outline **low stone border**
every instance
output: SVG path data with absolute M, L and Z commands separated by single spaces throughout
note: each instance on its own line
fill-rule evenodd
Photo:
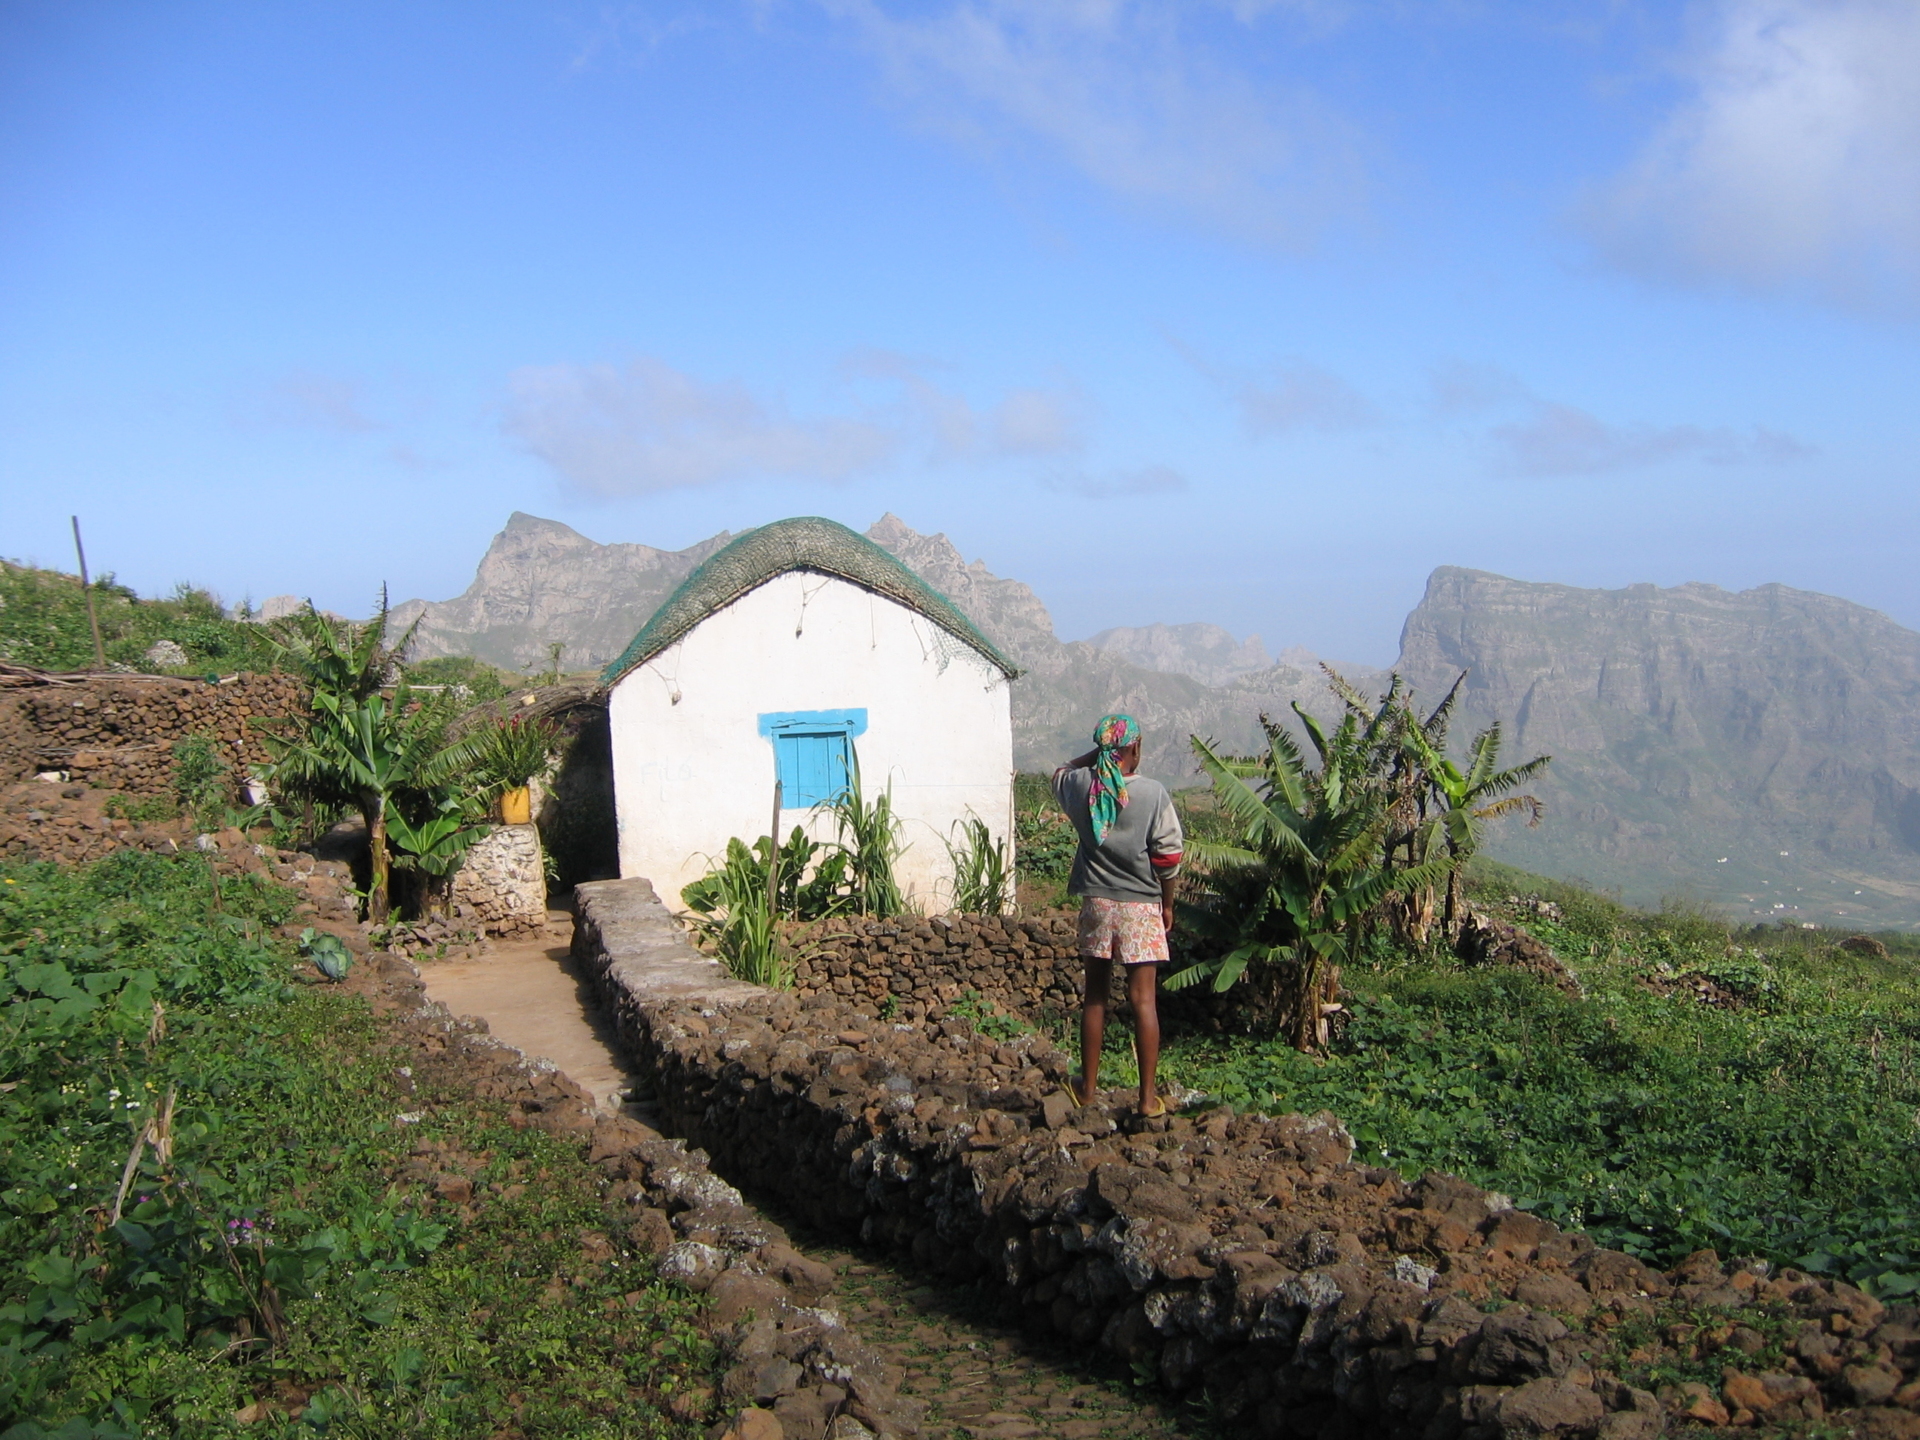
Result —
M 1666 1275 L 1512 1207 L 1505 1198 L 1443 1174 L 1408 1184 L 1390 1171 L 1352 1163 L 1352 1142 L 1332 1116 L 1205 1115 L 1146 1121 L 1102 1104 L 1077 1111 L 1062 1089 L 1068 1058 L 1039 1035 L 1001 1043 L 952 1018 L 925 1026 L 889 1022 L 828 992 L 802 998 L 739 984 L 687 944 L 644 879 L 578 886 L 574 945 L 632 1057 L 652 1075 L 667 1125 L 711 1153 L 719 1170 L 746 1188 L 774 1195 L 811 1223 L 904 1254 L 950 1275 L 997 1283 L 1033 1322 L 1152 1370 L 1174 1392 L 1202 1389 L 1233 1434 L 1407 1437 L 1600 1436 L 1615 1440 L 1662 1434 L 1671 1420 L 1717 1425 L 1839 1420 L 1859 1435 L 1920 1437 L 1920 1309 L 1883 1306 L 1852 1287 L 1758 1264 L 1730 1269 L 1704 1251 Z M 1795 1327 L 1794 1347 L 1774 1371 L 1751 1375 L 1731 1368 L 1721 1392 L 1676 1385 L 1655 1396 L 1595 1367 L 1615 1326 L 1652 1320 L 1664 1302 L 1727 1317 L 1716 1342 L 1750 1355 L 1767 1349 L 1759 1325 Z M 1705 1328 L 1688 1324 L 1664 1332 L 1677 1354 Z

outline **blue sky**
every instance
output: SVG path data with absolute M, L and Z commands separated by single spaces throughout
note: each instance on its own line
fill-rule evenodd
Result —
M 67 515 L 81 514 L 94 564 L 149 592 L 189 579 L 235 599 L 290 592 L 360 614 L 383 579 L 398 597 L 455 595 L 512 509 L 563 519 L 591 537 L 674 547 L 790 514 L 823 513 L 862 528 L 888 509 L 1036 588 L 1069 639 L 1115 624 L 1207 620 L 1346 659 L 1385 663 L 1433 565 L 1458 564 L 1580 585 L 1777 582 L 1847 596 L 1920 627 L 1915 535 L 1920 209 L 1920 9 L 1905 0 L 1717 0 L 1694 4 L 1366 0 L 710 0 L 701 4 L 9 3 L 0 17 L 0 555 L 68 565 Z

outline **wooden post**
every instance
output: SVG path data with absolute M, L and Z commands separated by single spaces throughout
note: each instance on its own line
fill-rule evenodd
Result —
M 71 518 L 80 575 L 96 658 L 96 668 L 104 672 L 108 667 L 94 603 L 77 514 Z
M 780 844 L 780 820 L 782 805 L 782 782 L 776 778 L 773 794 L 773 805 L 770 835 L 771 842 L 767 891 L 767 898 L 770 919 L 777 919 L 778 876 Z

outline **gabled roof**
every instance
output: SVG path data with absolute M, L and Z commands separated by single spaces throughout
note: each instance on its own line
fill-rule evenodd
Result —
M 950 600 L 926 584 L 887 551 L 845 526 L 821 517 L 799 517 L 775 522 L 743 534 L 703 562 L 661 605 L 625 650 L 602 674 L 602 684 L 610 686 L 681 639 L 703 620 L 781 574 L 797 570 L 817 572 L 847 581 L 910 608 L 978 652 L 1010 679 L 1021 673 Z

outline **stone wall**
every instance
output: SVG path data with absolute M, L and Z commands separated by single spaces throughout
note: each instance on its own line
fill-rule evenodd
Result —
M 822 995 L 886 1008 L 901 1019 L 937 1018 L 969 992 L 1023 1015 L 1034 1017 L 1078 1009 L 1082 969 L 1075 947 L 1075 920 L 1069 913 L 1031 917 L 971 916 L 902 917 L 888 920 L 840 919 L 792 927 L 786 937 L 795 954 L 795 994 L 803 1000 Z
M 651 1076 L 670 1128 L 708 1151 L 717 1170 L 749 1191 L 774 1195 L 810 1223 L 1002 1290 L 1032 1325 L 1117 1354 L 1176 1392 L 1202 1391 L 1227 1432 L 1258 1437 L 1634 1437 L 1661 1434 L 1671 1421 L 1837 1423 L 1858 1434 L 1920 1436 L 1920 1309 L 1884 1307 L 1850 1286 L 1700 1252 L 1666 1275 L 1513 1207 L 1507 1199 L 1444 1174 L 1413 1181 L 1353 1161 L 1351 1140 L 1333 1117 L 1236 1115 L 1227 1110 L 1149 1120 L 1105 1103 L 1076 1110 L 1062 1088 L 1069 1058 L 1037 1034 L 998 1042 L 953 1017 L 936 1023 L 882 1022 L 871 1000 L 851 1001 L 831 984 L 806 997 L 739 985 L 686 945 L 643 879 L 584 884 L 576 892 L 575 948 L 632 1056 Z M 1642 1354 L 1725 1345 L 1734 1358 L 1719 1389 L 1675 1384 L 1655 1395 L 1622 1382 L 1609 1366 L 1627 1357 L 1612 1335 L 1626 1325 L 1644 1335 Z
M 165 794 L 171 789 L 173 742 L 199 733 L 216 738 L 238 775 L 269 758 L 251 721 L 305 713 L 307 702 L 304 687 L 291 675 L 243 675 L 221 684 L 152 677 L 105 677 L 0 690 L 0 780 L 22 780 L 47 771 L 66 771 L 74 782 L 135 794 Z
M 788 927 L 783 935 L 795 957 L 795 994 L 803 1000 L 826 994 L 906 1021 L 942 1020 L 954 1003 L 971 995 L 1036 1024 L 1051 1024 L 1078 1012 L 1085 971 L 1077 949 L 1076 912 L 1055 911 L 1025 916 L 974 915 L 906 916 L 886 920 L 836 919 Z M 1244 985 L 1230 998 L 1215 995 L 1209 987 L 1159 992 L 1159 1012 L 1164 1023 L 1177 1030 L 1212 1032 L 1243 1027 L 1264 1013 L 1265 999 Z M 1125 1015 L 1124 976 L 1115 972 L 1109 1002 L 1117 1014 Z
M 489 934 L 503 935 L 541 928 L 546 919 L 546 886 L 539 835 L 534 824 L 497 826 L 467 852 L 453 881 L 452 900 L 467 915 L 481 923 Z

